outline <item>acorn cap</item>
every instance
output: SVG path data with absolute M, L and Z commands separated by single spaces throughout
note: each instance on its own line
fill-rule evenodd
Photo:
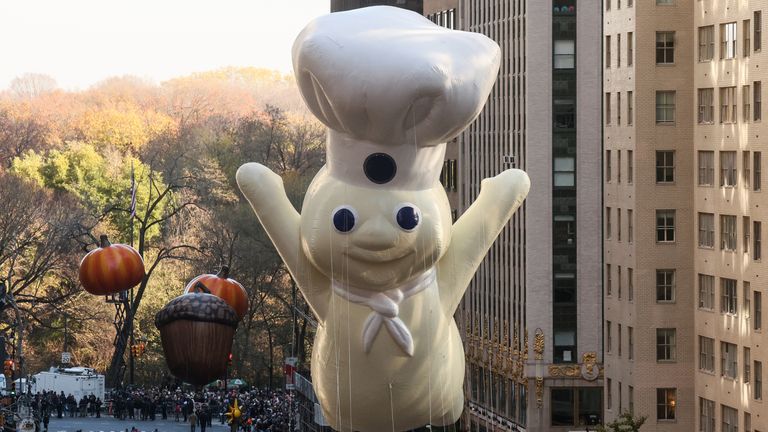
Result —
M 209 322 L 221 324 L 236 328 L 239 322 L 236 312 L 222 299 L 212 294 L 198 293 L 188 293 L 172 299 L 165 307 L 156 314 L 155 319 L 155 325 L 158 329 L 168 323 L 177 320 L 185 320 L 201 322 Z

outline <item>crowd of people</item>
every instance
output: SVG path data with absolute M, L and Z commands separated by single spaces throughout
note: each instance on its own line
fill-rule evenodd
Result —
M 32 400 L 33 408 L 39 415 L 42 426 L 46 430 L 51 417 L 80 417 L 109 415 L 121 420 L 152 421 L 161 418 L 189 424 L 191 432 L 205 432 L 216 420 L 222 424 L 227 422 L 227 414 L 236 399 L 241 415 L 237 422 L 237 431 L 254 432 L 288 432 L 290 419 L 295 410 L 290 394 L 281 390 L 253 389 L 208 389 L 201 391 L 186 391 L 179 388 L 174 389 L 162 388 L 137 388 L 113 391 L 104 401 L 92 395 L 77 400 L 74 396 L 62 393 L 46 392 L 36 394 Z

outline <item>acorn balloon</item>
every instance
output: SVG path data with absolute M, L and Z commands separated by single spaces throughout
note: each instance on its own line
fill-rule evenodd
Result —
M 79 267 L 79 277 L 81 284 L 86 291 L 95 295 L 109 295 L 130 289 L 140 283 L 146 273 L 143 259 L 137 251 L 129 245 L 121 244 L 111 244 L 107 235 L 101 235 L 98 249 L 91 250 L 82 260 Z
M 184 293 L 205 292 L 205 288 L 212 294 L 223 299 L 236 311 L 239 320 L 243 318 L 247 312 L 248 308 L 248 298 L 246 290 L 240 283 L 233 279 L 229 278 L 230 267 L 224 265 L 217 274 L 206 274 L 198 276 L 191 280 L 185 288 Z

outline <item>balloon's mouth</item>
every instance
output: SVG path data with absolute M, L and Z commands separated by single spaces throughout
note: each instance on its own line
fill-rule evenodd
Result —
M 401 260 L 411 255 L 414 255 L 416 251 L 412 248 L 393 248 L 381 251 L 375 251 L 356 248 L 350 248 L 343 253 L 344 256 L 353 260 L 367 263 L 378 264 L 385 264 Z

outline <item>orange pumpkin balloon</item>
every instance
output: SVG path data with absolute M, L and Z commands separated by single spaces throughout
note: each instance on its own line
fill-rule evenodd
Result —
M 185 288 L 184 293 L 205 292 L 205 288 L 212 294 L 221 298 L 227 302 L 235 311 L 240 319 L 244 317 L 248 309 L 248 300 L 247 293 L 243 286 L 238 282 L 228 277 L 230 270 L 228 266 L 222 266 L 221 270 L 216 274 L 206 274 L 198 276 L 191 280 Z
M 143 260 L 137 251 L 128 245 L 120 244 L 111 244 L 106 235 L 100 235 L 100 247 L 90 252 L 82 259 L 79 269 L 79 279 L 84 289 L 88 292 L 95 295 L 105 295 L 117 293 L 131 288 L 140 283 L 146 273 Z

